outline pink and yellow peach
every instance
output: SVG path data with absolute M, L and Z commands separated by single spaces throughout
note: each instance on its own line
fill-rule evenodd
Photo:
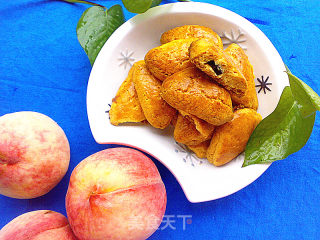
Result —
M 138 151 L 127 148 L 114 148 L 101 151 L 88 157 L 79 164 L 72 173 L 66 198 L 66 207 L 69 221 L 75 235 L 81 240 L 106 240 L 110 239 L 115 240 L 143 240 L 147 238 L 157 229 L 160 224 L 164 214 L 166 206 L 166 193 L 165 188 L 158 171 L 153 162 L 143 154 Z
M 24 199 L 28 199 L 38 197 L 43 195 L 50 191 L 53 187 L 57 185 L 67 171 L 70 159 L 70 150 L 67 138 L 63 130 L 50 118 L 42 114 L 34 112 L 17 112 L 0 116 L 0 194 L 10 197 Z
M 5 226 L 0 230 L 0 240 L 77 240 L 72 231 L 70 227 L 66 218 L 62 214 L 52 211 L 44 210 L 40 210 L 23 214 L 14 219 Z

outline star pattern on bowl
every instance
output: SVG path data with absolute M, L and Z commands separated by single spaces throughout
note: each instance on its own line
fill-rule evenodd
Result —
M 123 66 L 126 71 L 127 67 L 132 67 L 134 60 L 135 62 L 135 58 L 133 58 L 134 51 L 133 53 L 133 51 L 129 51 L 127 48 L 125 51 L 120 51 L 120 57 L 118 59 L 120 63 L 119 62 L 119 67 Z
M 190 150 L 184 145 L 177 142 L 175 142 L 176 146 L 175 148 L 175 152 L 181 155 L 182 155 L 182 160 L 186 163 L 190 163 L 192 167 L 196 167 L 194 166 L 203 164 L 203 161 L 200 159 Z
M 268 82 L 269 78 L 269 76 L 264 79 L 264 76 L 261 76 L 261 80 L 260 78 L 257 78 L 257 80 L 260 84 L 254 86 L 256 87 L 260 87 L 260 89 L 258 91 L 259 94 L 263 89 L 264 94 L 266 94 L 266 90 L 271 91 L 271 90 L 268 86 L 272 85 L 272 83 L 270 82 Z
M 110 114 L 109 113 L 111 108 L 111 104 L 108 104 L 107 110 L 105 112 L 108 116 L 110 120 Z
M 245 34 L 239 29 L 238 29 L 237 33 L 236 31 L 235 33 L 233 29 L 231 29 L 230 33 L 226 32 L 222 32 L 222 33 L 220 36 L 222 40 L 223 45 L 225 46 L 229 45 L 233 43 L 238 44 L 241 48 L 246 50 L 248 48 L 242 44 L 246 42 Z

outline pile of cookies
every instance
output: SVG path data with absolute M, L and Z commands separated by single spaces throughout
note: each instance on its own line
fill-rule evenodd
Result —
M 130 70 L 128 76 L 120 87 L 112 103 L 110 112 L 110 120 L 113 125 L 129 122 L 139 122 L 146 121 L 155 128 L 163 129 L 172 124 L 174 128 L 174 137 L 177 142 L 184 144 L 201 158 L 206 158 L 216 166 L 224 165 L 243 152 L 250 136 L 262 118 L 256 111 L 258 107 L 258 101 L 255 88 L 253 68 L 242 48 L 236 44 L 231 44 L 224 51 L 222 42 L 218 34 L 209 28 L 196 25 L 187 25 L 172 29 L 162 34 L 160 41 L 162 45 L 150 50 L 146 55 L 144 60 L 136 62 Z

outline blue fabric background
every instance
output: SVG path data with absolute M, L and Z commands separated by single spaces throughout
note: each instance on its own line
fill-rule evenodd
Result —
M 17 216 L 28 211 L 40 209 L 51 209 L 65 214 L 64 200 L 70 175 L 74 167 L 87 156 L 110 146 L 96 144 L 89 129 L 86 111 L 86 88 L 91 66 L 76 37 L 76 24 L 82 13 L 89 6 L 80 4 L 70 4 L 52 0 L 13 0 L 0 2 L 0 115 L 12 112 L 24 110 L 38 111 L 51 117 L 65 130 L 71 145 L 71 163 L 68 173 L 58 185 L 48 195 L 32 200 L 18 200 L 0 196 L 0 228 Z M 230 196 L 214 201 L 196 204 L 189 203 L 173 175 L 162 165 L 155 160 L 166 186 L 168 197 L 166 215 L 193 215 L 183 231 L 181 218 L 173 218 L 176 231 L 168 227 L 163 230 L 159 230 L 149 239 L 320 239 L 320 155 L 319 143 L 320 123 L 318 115 L 311 138 L 303 149 L 284 160 L 275 163 L 256 181 L 242 190 Z M 302 79 L 320 94 L 319 78 L 320 74 L 320 0 L 248 0 L 244 1 L 232 0 L 214 0 L 209 2 L 227 8 L 245 17 L 255 24 L 269 37 L 292 72 Z M 121 1 L 103 1 L 98 2 L 108 7 Z M 126 19 L 130 18 L 134 15 L 125 11 Z M 175 1 L 162 1 L 166 3 Z

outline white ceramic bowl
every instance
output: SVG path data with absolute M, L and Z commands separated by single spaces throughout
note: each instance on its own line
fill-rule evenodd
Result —
M 203 159 L 199 159 L 185 148 L 174 141 L 172 129 L 159 130 L 146 125 L 128 124 L 121 126 L 110 125 L 108 113 L 112 100 L 121 84 L 127 75 L 131 64 L 135 61 L 143 59 L 148 50 L 160 45 L 159 39 L 162 33 L 174 27 L 190 24 L 196 24 L 210 27 L 218 33 L 226 46 L 231 42 L 237 43 L 245 49 L 254 68 L 256 85 L 260 85 L 259 81 L 267 81 L 273 85 L 267 85 L 271 91 L 267 89 L 261 90 L 258 95 L 259 101 L 259 113 L 264 117 L 270 114 L 275 108 L 279 99 L 284 86 L 288 85 L 288 78 L 285 72 L 285 67 L 280 56 L 270 41 L 258 28 L 242 17 L 226 9 L 206 3 L 174 3 L 153 8 L 148 11 L 129 20 L 113 33 L 100 52 L 92 69 L 88 85 L 87 96 L 87 111 L 92 133 L 97 143 L 116 143 L 137 148 L 154 156 L 172 172 L 180 184 L 186 196 L 190 202 L 202 202 L 217 199 L 231 194 L 243 188 L 255 180 L 267 169 L 270 165 L 254 165 L 242 168 L 243 154 L 223 167 L 215 167 Z M 257 92 L 261 89 L 257 87 Z

